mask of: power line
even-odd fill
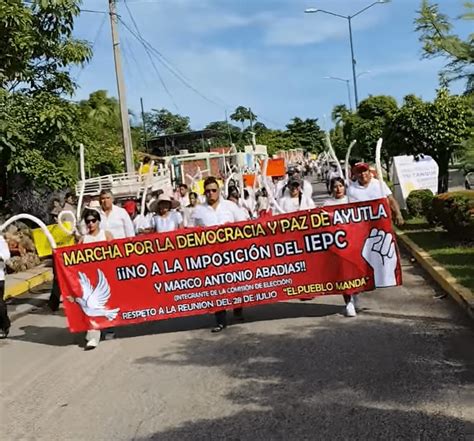
[[[139,37],[140,41],[146,52],[154,69],[157,74],[160,81],[167,94],[171,100],[175,108],[178,110],[178,107],[171,94],[164,81],[164,80],[156,66],[148,49],[140,40],[143,40],[140,31],[134,18],[129,8],[126,0],[123,1],[130,17]],[[124,26],[130,31],[130,30],[124,22],[119,18],[119,19]]]
[[[180,110],[179,109],[177,105],[162,76],[159,71],[149,50],[146,46],[142,44],[155,72],[156,73],[163,88],[169,97],[173,105],[176,109],[178,111]],[[130,32],[131,32],[127,25],[125,23],[121,18],[117,16],[121,24]],[[140,38],[138,40],[141,42]],[[137,38],[135,35],[134,36]]]
[[[119,16],[119,19],[123,25],[142,45],[148,53],[148,50],[155,54],[156,59],[183,84],[202,98],[212,104],[227,111],[227,108],[232,107],[236,107],[230,105],[218,97],[215,100],[207,96],[194,87],[181,71],[175,66],[159,51],[146,40],[141,33],[137,23],[127,3],[138,3],[139,1],[122,0],[125,6],[129,15],[135,30],[135,33]],[[282,124],[276,122],[260,114],[260,118],[270,124],[277,126],[281,126]]]
[[[157,50],[146,40],[142,36],[135,21],[135,26],[138,32],[134,32],[123,20],[119,18],[119,19],[127,30],[145,47],[149,50],[154,53],[158,61],[168,70],[181,82],[187,87],[203,98],[205,100],[221,108],[225,108],[226,107],[225,103],[219,103],[211,98],[208,97],[201,92],[193,86],[190,83],[183,75],[178,73],[176,68],[173,67],[169,61],[167,63],[161,53]],[[130,9],[128,8],[129,14],[131,14]],[[126,6],[127,4],[125,1],[124,3]]]
[[[184,78],[189,81],[184,74],[180,71],[178,67],[172,65],[172,64],[164,55],[164,54],[159,51],[146,41],[142,35],[135,19],[131,11],[128,6],[128,0],[123,0],[125,6],[131,19],[136,32],[140,39],[146,44],[160,57],[178,73]]]

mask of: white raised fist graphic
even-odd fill
[[[376,287],[381,287],[396,286],[396,276],[395,272],[397,267],[398,258],[393,235],[384,231],[373,228],[365,242],[362,251],[362,256],[369,264],[373,268],[375,284]]]

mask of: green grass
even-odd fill
[[[427,251],[430,255],[450,272],[458,281],[462,285],[474,291],[474,247],[472,243],[457,241],[452,239],[447,232],[438,228],[433,229],[424,219],[416,218],[408,220],[401,230],[420,247]]]

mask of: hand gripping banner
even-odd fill
[[[323,295],[352,294],[401,284],[400,260],[390,218],[390,211],[387,200],[379,200],[321,208],[257,220],[206,228],[194,228],[168,233],[144,235],[133,238],[59,248],[54,251],[55,270],[59,283],[70,330],[75,332],[213,312],[221,310]]]

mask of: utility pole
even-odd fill
[[[118,92],[122,126],[122,134],[125,156],[125,164],[127,173],[135,172],[135,168],[133,158],[133,153],[127,103],[126,102],[126,96],[125,85],[122,70],[122,63],[120,49],[120,43],[118,34],[116,6],[116,0],[109,0],[109,11],[111,26],[114,57]]]
[[[356,62],[354,52],[353,40],[352,31],[352,17],[348,15],[347,19],[348,19],[349,34],[350,40],[351,58],[352,70],[353,78],[354,94],[356,112],[359,104],[358,95],[357,83],[356,66]]]
[[[251,132],[253,129],[253,120],[252,111],[250,107],[247,109],[249,110],[249,114],[250,128]]]
[[[141,110],[142,120],[143,132],[145,148],[145,149],[148,153],[147,134],[146,123],[145,118],[144,107],[143,103],[143,99],[142,97],[140,98]]]

